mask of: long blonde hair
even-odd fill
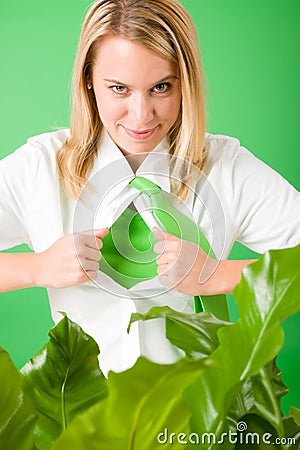
[[[183,200],[187,194],[187,183],[190,173],[191,163],[200,169],[204,168],[206,157],[204,141],[206,122],[203,80],[204,76],[200,56],[196,28],[188,12],[178,0],[96,0],[87,13],[82,28],[74,67],[72,85],[72,105],[70,125],[70,138],[57,153],[57,166],[59,174],[67,190],[72,196],[77,197],[87,180],[88,173],[93,164],[103,129],[103,125],[99,117],[95,97],[92,90],[87,87],[91,75],[96,53],[103,38],[110,34],[118,35],[144,46],[170,61],[178,65],[182,96],[181,109],[176,122],[169,133],[170,147],[169,151],[173,158],[182,161],[179,175],[181,182],[178,194]]]

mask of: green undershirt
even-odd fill
[[[101,271],[105,273],[124,287],[129,288],[142,281],[154,278],[157,274],[156,253],[152,250],[154,239],[151,231],[138,212],[132,210],[127,208],[112,226],[109,231],[108,235],[102,239],[103,245],[101,252],[102,256],[99,267]]]
[[[139,282],[151,279],[157,276],[157,265],[156,260],[157,254],[152,250],[155,239],[151,231],[138,212],[132,210],[127,208],[111,227],[108,234],[102,239],[103,245],[101,252],[102,256],[99,265],[99,269],[124,287],[128,289],[134,286]],[[196,301],[195,305],[195,309],[198,313],[203,310],[199,297],[195,297]]]

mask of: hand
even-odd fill
[[[38,286],[53,288],[64,288],[79,285],[85,282],[96,279],[99,266],[99,261],[101,257],[100,251],[102,247],[102,243],[101,238],[108,234],[108,228],[97,230],[91,230],[79,233],[70,234],[59,239],[48,249],[35,255],[35,285]]]
[[[152,233],[159,240],[154,246],[154,250],[158,255],[156,260],[158,265],[158,273],[160,276],[160,283],[177,291],[192,295],[210,295],[215,294],[218,289],[215,284],[215,274],[219,261],[213,259],[207,256],[205,252],[196,244],[180,239],[175,236],[155,228]]]

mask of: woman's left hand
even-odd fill
[[[215,272],[219,263],[218,261],[211,258],[196,244],[183,240],[175,236],[154,228],[153,233],[158,241],[154,246],[154,250],[158,255],[156,259],[158,266],[158,273],[160,276],[160,283],[177,291],[192,295],[211,295],[221,288],[217,288],[215,284]]]
[[[242,270],[255,260],[217,260],[210,257],[196,244],[181,239],[175,236],[156,228],[152,231],[158,241],[154,246],[154,250],[158,255],[156,259],[158,266],[158,273],[160,276],[160,281],[163,285],[180,292],[191,295],[206,295],[231,294],[234,286],[240,281]]]

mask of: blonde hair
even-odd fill
[[[96,0],[87,13],[82,28],[74,67],[72,85],[72,105],[70,125],[70,138],[57,153],[57,168],[67,190],[73,197],[78,197],[87,180],[88,173],[94,162],[103,128],[98,112],[94,93],[87,86],[91,76],[96,53],[103,38],[108,35],[118,35],[144,46],[177,65],[179,70],[182,98],[179,116],[169,133],[170,145],[169,151],[173,158],[182,161],[178,174],[181,180],[178,195],[184,200],[188,189],[186,184],[190,175],[191,163],[201,170],[204,168],[206,157],[204,146],[204,140],[206,123],[203,80],[204,76],[200,56],[196,28],[188,12],[178,0]]]

